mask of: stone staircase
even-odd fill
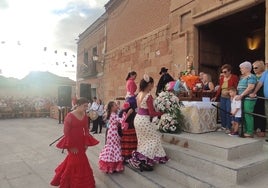
[[[268,184],[255,183],[254,178],[261,175],[261,179],[268,179],[268,145],[263,140],[235,137],[231,137],[221,132],[214,132],[203,134],[195,134],[183,133],[178,135],[170,134],[162,134],[162,142],[167,154],[171,159],[165,164],[159,164],[154,166],[154,171],[150,172],[141,172],[130,168],[126,165],[123,173],[107,174],[101,172],[98,168],[98,156],[104,144],[104,134],[93,135],[102,143],[88,149],[87,153],[95,175],[97,188],[133,188],[139,187],[158,188],[179,188],[194,187],[198,188],[217,187],[251,187],[252,183],[256,187],[266,187]]]

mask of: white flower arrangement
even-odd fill
[[[155,100],[154,103],[155,103],[155,107],[160,111],[165,113],[172,112],[175,108],[179,108],[181,105],[179,101],[179,98],[171,92],[166,91],[162,91],[159,95]]]
[[[181,113],[180,108],[182,105],[182,103],[180,103],[179,98],[172,93],[173,92],[164,91],[159,94],[159,95],[155,100],[154,102],[155,108],[164,113],[161,117],[159,122],[158,124],[160,132],[177,133],[181,132],[181,130],[183,123],[183,117]]]

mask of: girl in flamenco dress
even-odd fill
[[[110,173],[119,172],[124,170],[123,159],[122,155],[121,154],[121,139],[118,132],[118,127],[122,125],[122,129],[127,129],[128,124],[125,121],[128,117],[133,111],[133,109],[129,109],[128,112],[123,114],[122,118],[119,118],[118,114],[119,106],[113,101],[112,101],[108,103],[107,108],[107,119],[109,119],[109,130],[108,128],[106,143],[99,156],[99,169],[102,171],[106,173]]]
[[[81,98],[77,100],[77,106],[75,110],[69,113],[66,117],[64,123],[64,136],[59,142],[56,146],[59,148],[68,150],[68,154],[65,159],[55,170],[55,175],[50,184],[54,186],[58,186],[61,188],[95,188],[95,182],[92,169],[91,168],[88,159],[86,155],[86,151],[88,146],[93,146],[99,143],[96,139],[89,134],[88,125],[88,118],[85,112],[88,106],[88,100],[85,98]]]

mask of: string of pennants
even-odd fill
[[[47,52],[48,51],[48,47],[44,46],[43,49],[44,52]],[[67,54],[69,53],[65,51],[64,53],[63,51],[63,55],[67,57],[70,55]],[[64,61],[61,63],[66,67],[68,67],[67,63]],[[59,51],[58,50],[54,50],[54,54],[59,54]],[[22,45],[20,41],[17,41],[17,45],[20,46]],[[74,67],[74,64],[72,60],[70,60],[70,64],[71,63],[73,64],[70,66]],[[5,44],[8,42],[4,41],[1,41],[1,44]],[[59,66],[60,64],[59,62],[55,62],[55,65]],[[71,58],[76,58],[76,56],[74,54],[70,56],[73,57]]]

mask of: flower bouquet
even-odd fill
[[[158,121],[159,130],[160,132],[173,133],[177,133],[181,132],[183,124],[183,116],[181,113],[180,108],[183,104],[178,100],[180,99],[171,92],[166,91],[162,91],[159,95],[154,101],[156,109],[164,113],[161,117],[159,123]]]

